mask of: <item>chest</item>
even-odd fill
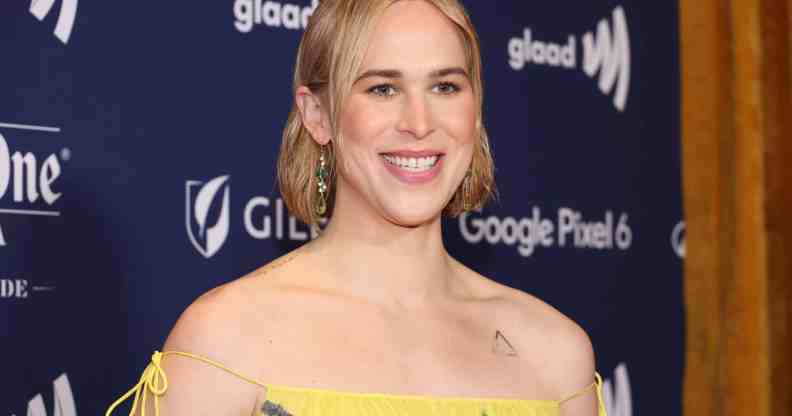
[[[267,379],[277,384],[359,392],[379,392],[444,396],[525,398],[547,398],[551,395],[535,376],[537,357],[519,355],[519,346],[509,344],[508,333],[496,337],[497,326],[465,315],[441,314],[414,315],[394,318],[371,311],[345,311],[341,313],[329,310],[317,315],[307,315],[281,329],[279,338],[273,338],[267,346],[271,359]],[[513,348],[516,354],[509,354],[509,348]]]

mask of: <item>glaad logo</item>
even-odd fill
[[[55,36],[64,44],[67,44],[72,32],[76,16],[78,0],[61,0],[61,6],[60,11],[54,32]],[[55,0],[31,0],[30,11],[39,21],[43,21],[53,7]]]
[[[608,379],[604,380],[602,391],[606,409],[609,416],[632,416],[632,407],[631,388],[626,363],[621,363],[616,368],[614,372],[614,380]]]
[[[229,175],[215,178],[206,183],[195,181],[186,181],[186,225],[189,238],[194,247],[207,259],[212,257],[221,249],[229,234],[230,218],[230,196]],[[219,212],[213,222],[209,221],[209,215],[212,207],[217,207],[219,203]],[[197,194],[193,191],[200,186]]]
[[[30,152],[24,153],[17,151],[12,153],[4,136],[0,133],[0,203],[10,191],[14,204],[34,204],[42,202],[48,206],[52,206],[61,198],[62,194],[55,191],[54,186],[61,174],[62,168],[59,158],[54,154],[49,154],[39,166],[39,157]],[[0,208],[0,215],[45,216],[60,216],[60,212],[47,210],[13,209]],[[0,128],[12,128],[26,130],[41,130],[53,132],[60,132],[59,128],[19,125],[4,123],[0,123]],[[70,159],[71,153],[68,148],[63,148],[60,153],[61,159],[65,161]],[[7,246],[7,241],[0,226],[0,247]],[[13,182],[13,188],[9,187]]]
[[[598,23],[596,38],[591,32],[585,34],[583,38],[584,50],[584,72],[593,79],[599,71],[599,87],[602,93],[606,95],[611,94],[615,85],[614,106],[621,111],[625,110],[629,88],[631,66],[630,51],[630,42],[625,13],[622,7],[617,7],[613,12],[613,32],[605,18]]]
[[[532,32],[530,28],[525,28],[523,38],[512,38],[509,43],[510,65],[515,70],[520,70],[524,68],[526,64],[531,63],[538,65],[545,65],[553,67],[562,67],[568,69],[572,69],[576,68],[576,40],[574,36],[570,35],[566,45],[548,42],[535,41],[532,36]]]
[[[680,221],[674,228],[671,235],[671,246],[674,252],[680,259],[684,259],[686,256],[686,224],[684,221]]]
[[[618,111],[625,111],[629,92],[631,72],[631,58],[629,34],[625,10],[619,5],[613,10],[612,24],[605,18],[598,23],[596,35],[589,31],[582,36],[583,54],[582,69],[589,78],[595,78],[599,73],[598,86],[603,94],[610,95],[615,90],[613,104]],[[571,69],[577,69],[577,41],[575,35],[569,35],[566,44],[560,44],[536,40],[531,28],[524,28],[523,38],[511,38],[508,45],[509,65],[516,71],[522,70],[528,64],[541,65]]]
[[[265,26],[278,28],[282,27],[287,29],[298,30],[304,29],[308,24],[308,20],[318,5],[318,0],[313,0],[311,6],[303,7],[295,4],[285,3],[274,1],[252,0],[235,0],[233,8],[236,20],[234,25],[237,30],[242,33],[248,33],[253,29],[254,25],[259,25],[264,24]]]
[[[53,411],[53,416],[77,416],[76,407],[72,390],[67,375],[64,373],[53,381],[54,396]],[[28,402],[27,416],[47,416],[47,413],[42,395],[38,394]]]

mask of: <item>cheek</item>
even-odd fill
[[[469,145],[477,140],[476,125],[476,111],[475,104],[472,98],[465,100],[460,100],[452,105],[444,105],[439,107],[437,114],[438,120],[453,139],[457,141],[459,145]]]
[[[342,163],[343,169],[347,172],[357,171],[373,153],[376,147],[376,138],[380,136],[389,124],[388,114],[376,106],[368,105],[362,100],[357,100],[351,97],[345,105],[340,118],[340,133],[342,138],[338,156]]]
[[[477,112],[474,100],[471,96],[469,100],[461,100],[453,105],[444,109],[442,115],[439,119],[443,120],[444,125],[444,129],[448,132],[453,144],[457,147],[457,159],[455,176],[461,181],[468,169],[472,160],[475,147],[478,143],[480,139],[476,126],[476,120]]]
[[[392,115],[379,106],[368,104],[365,100],[350,97],[345,106],[340,118],[340,129],[344,141],[350,141],[366,143],[376,136],[387,126]]]

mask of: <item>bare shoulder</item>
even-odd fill
[[[215,358],[228,365],[237,364],[241,365],[248,364],[251,351],[260,351],[261,343],[267,340],[263,337],[280,318],[278,314],[285,310],[282,305],[287,298],[282,295],[290,289],[286,283],[288,274],[288,263],[295,258],[296,253],[292,252],[269,263],[247,275],[217,287],[198,297],[182,314],[168,337],[164,350],[169,351],[187,351]]]
[[[581,390],[593,382],[595,369],[593,348],[589,336],[577,323],[552,306],[533,295],[517,289],[512,288],[479,275],[478,280],[486,299],[485,303],[491,304],[491,317],[498,329],[523,358],[531,357],[529,366],[542,378],[543,383],[553,390],[559,399]]]
[[[263,357],[267,354],[267,335],[272,333],[270,326],[276,325],[278,318],[274,315],[281,309],[276,304],[284,298],[278,295],[277,285],[269,284],[261,276],[276,270],[289,256],[285,256],[248,275],[213,289],[200,296],[184,311],[170,333],[163,349],[166,354],[162,364],[169,380],[169,389],[163,400],[165,414],[182,414],[195,409],[202,409],[202,413],[226,415],[251,414],[262,386],[251,381],[262,380]]]

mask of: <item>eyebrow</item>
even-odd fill
[[[404,75],[402,71],[393,69],[374,69],[366,71],[357,78],[354,82],[355,83],[369,77],[396,78],[402,78]],[[449,67],[447,68],[438,69],[429,73],[429,78],[439,78],[451,75],[461,75],[467,78],[470,78],[466,70],[460,67]]]

